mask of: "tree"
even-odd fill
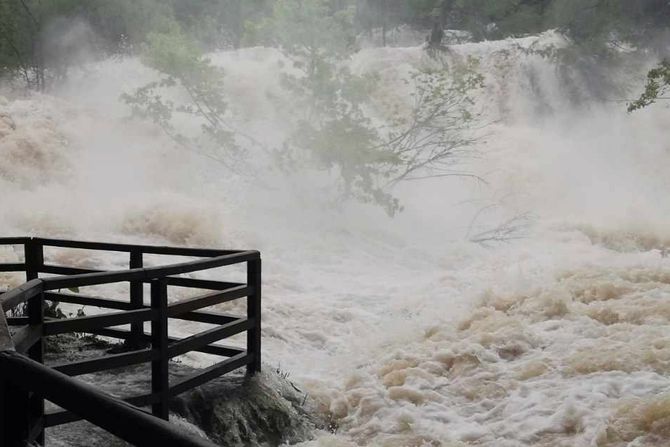
[[[299,118],[294,131],[281,152],[288,165],[313,168],[334,175],[342,195],[382,206],[390,216],[402,209],[400,203],[389,190],[400,181],[436,175],[454,175],[445,171],[460,151],[473,141],[463,136],[473,117],[469,110],[473,104],[468,92],[481,85],[482,79],[473,69],[472,62],[459,70],[434,69],[416,72],[408,81],[414,88],[414,106],[410,112],[393,116],[387,124],[376,125],[364,110],[373,104],[372,96],[376,80],[375,75],[354,75],[345,62],[356,49],[353,25],[354,8],[344,7],[328,0],[278,0],[275,5],[273,16],[249,28],[251,36],[258,41],[279,46],[293,64],[292,74],[284,74],[284,84],[300,101]]]
[[[143,57],[145,63],[163,75],[159,80],[148,83],[129,94],[123,94],[122,98],[131,108],[135,115],[148,119],[157,125],[182,148],[200,153],[220,163],[233,172],[237,172],[245,157],[244,152],[236,142],[234,133],[225,119],[227,106],[223,93],[224,76],[221,69],[213,65],[203,54],[194,40],[185,34],[176,22],[164,32],[149,34]],[[175,117],[179,115],[187,115],[196,120],[201,132],[197,135],[188,135],[175,125]],[[176,103],[169,98],[171,90],[177,90],[189,99],[183,103]]]
[[[138,51],[151,33],[165,33],[175,22],[179,25],[183,33],[193,39],[199,46],[210,50],[239,44],[245,20],[258,17],[266,12],[272,0],[195,0],[187,2],[176,0],[0,0],[0,73],[11,78],[20,77],[29,88],[43,89],[66,73],[69,65],[77,62],[76,47],[85,46],[89,53],[105,57],[112,53]]]
[[[119,0],[114,2],[70,0],[0,0],[0,70],[10,76],[20,75],[27,87],[40,90],[47,88],[50,81],[63,75],[69,65],[78,59],[72,57],[77,48],[90,47],[92,42],[97,43],[96,35],[100,36],[102,41],[118,43],[126,36],[139,36],[139,30],[144,29],[143,39],[148,26],[152,27],[168,13],[154,0]],[[86,23],[90,23],[96,30],[97,34],[92,32]]]
[[[35,3],[28,0],[5,0],[0,3],[0,49],[2,53],[0,61],[0,70],[7,74],[19,73],[29,87],[40,89],[44,88],[44,67],[40,36],[42,25],[41,15]]]
[[[380,29],[382,36],[382,46],[386,46],[386,37],[388,30],[403,23],[413,22],[411,15],[411,0],[357,0],[356,4],[355,21],[358,31],[371,31],[374,29]]]
[[[660,99],[668,99],[663,97],[670,87],[670,61],[666,60],[660,63],[657,67],[649,71],[647,75],[647,80],[644,91],[639,98],[628,105],[628,111],[631,112],[644,108],[654,103]]]
[[[187,2],[180,0],[171,0],[175,18],[187,34],[191,35],[208,49],[219,48],[230,46],[239,47],[244,33],[244,25],[247,21],[256,20],[271,13],[273,0],[192,0]]]

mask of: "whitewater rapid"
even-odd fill
[[[483,178],[486,183],[459,177],[408,183],[396,191],[407,209],[393,220],[372,207],[348,203],[335,208],[311,178],[277,178],[270,189],[254,188],[251,181],[235,178],[204,157],[176,149],[158,129],[130,118],[118,95],[156,77],[135,58],[97,62],[75,75],[53,95],[34,95],[0,102],[0,206],[0,229],[3,234],[53,236],[83,239],[260,249],[264,259],[263,349],[267,366],[283,370],[309,395],[309,406],[330,422],[332,430],[316,433],[309,446],[657,446],[670,445],[670,259],[664,255],[670,243],[667,125],[669,113],[661,107],[628,116],[621,102],[595,102],[579,72],[567,69],[531,50],[570,44],[558,34],[550,33],[522,39],[453,45],[445,56],[450,64],[473,56],[486,79],[477,97],[483,126],[480,141],[459,167]],[[295,102],[282,87],[279,73],[288,64],[276,49],[252,48],[214,54],[211,60],[224,67],[232,122],[267,145],[286,138]],[[363,49],[351,60],[352,71],[380,74],[375,113],[382,117],[389,104],[408,104],[409,93],[403,80],[413,68],[432,63],[421,47]],[[60,264],[122,266],[125,260],[53,252]],[[508,240],[477,244],[467,240],[508,222],[515,226]],[[6,273],[0,279],[10,285],[21,280]],[[188,335],[190,327],[183,324],[175,332]],[[3,250],[2,259],[19,256]]]

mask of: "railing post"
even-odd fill
[[[261,371],[261,274],[261,260],[259,254],[259,258],[247,262],[247,284],[252,288],[252,292],[247,298],[247,318],[254,322],[252,327],[247,332],[247,353],[253,356],[252,362],[247,365],[247,373],[252,375]]]
[[[28,407],[27,403],[28,393],[22,389],[17,387],[15,383],[10,381],[3,372],[0,376],[2,388],[1,394],[2,402],[0,429],[2,445],[8,447],[24,447],[28,440],[30,429],[27,411]]]
[[[26,270],[26,279],[29,281],[38,278],[40,271],[44,264],[43,246],[40,240],[31,238],[31,239],[27,241],[24,247]]]
[[[27,417],[26,404],[28,394],[19,389],[11,384],[6,365],[3,363],[4,357],[0,357],[0,445],[5,446],[17,446],[24,442],[27,437],[28,423],[23,423],[18,419]],[[2,350],[14,350],[13,344],[4,313],[0,310],[0,329],[2,340]],[[14,403],[18,401],[24,403],[23,407],[15,408]]]
[[[29,423],[30,435],[35,437],[30,441],[44,446],[44,399],[40,396],[31,392],[29,395]],[[39,326],[41,332],[43,332],[44,314],[44,294],[40,293],[28,301],[28,321],[30,326]],[[43,364],[44,350],[43,336],[28,350],[28,357],[33,360]]]
[[[11,427],[11,421],[10,419],[11,415],[8,391],[10,386],[3,370],[2,365],[0,365],[0,440],[3,446],[6,445],[10,445],[11,437],[10,429]]]
[[[153,415],[169,421],[169,393],[168,354],[167,350],[168,346],[167,295],[167,280],[163,278],[157,279],[151,281],[151,308],[156,312],[151,322],[151,340],[155,358],[152,362],[152,394],[158,395],[159,401],[151,405]]]
[[[28,393],[27,421],[29,434],[35,435],[34,442],[44,445],[44,431],[43,427],[44,415],[44,399],[33,393]],[[44,263],[44,256],[42,242],[36,239],[30,239],[25,245],[26,279],[29,281],[39,277],[39,273]],[[28,324],[31,326],[38,326],[41,332],[43,332],[44,315],[44,294],[40,293],[27,301],[27,310]],[[43,363],[44,351],[44,345],[42,336],[27,352],[29,358],[39,363]]]
[[[133,350],[139,349],[144,347],[148,344],[143,341],[144,331],[144,325],[141,323],[131,323],[131,331],[130,338],[126,340],[126,347]],[[144,305],[144,296],[143,281],[130,281],[130,302],[134,309],[141,309]],[[130,269],[136,269],[143,268],[143,253],[139,250],[134,250],[130,252],[130,261],[129,265]]]
[[[8,447],[24,447],[29,435],[28,407],[27,403],[28,393],[11,382],[8,376],[4,371],[3,365],[0,366],[0,445]]]

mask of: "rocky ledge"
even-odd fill
[[[170,421],[183,429],[207,438],[217,444],[227,446],[273,446],[286,443],[291,444],[309,439],[314,430],[322,425],[305,411],[307,396],[278,371],[266,367],[264,372],[253,377],[246,377],[243,371],[230,373],[177,397],[171,404]],[[80,379],[114,395],[127,396],[146,393],[150,388],[150,368],[147,364],[80,376]],[[48,338],[46,364],[98,357],[120,347],[94,337],[80,337],[69,335]],[[112,447],[129,445],[87,422],[79,422],[47,429],[47,443],[52,446],[85,447],[99,446]],[[171,381],[192,373],[195,369],[182,363],[173,362],[170,366]]]

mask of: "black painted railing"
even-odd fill
[[[243,366],[250,375],[261,370],[261,261],[259,252],[147,246],[34,238],[0,238],[0,245],[23,246],[25,255],[22,263],[0,264],[0,272],[25,272],[27,283],[0,295],[0,438],[7,447],[23,445],[27,442],[44,444],[44,428],[84,419],[135,445],[201,446],[210,444],[182,434],[167,422],[170,398]],[[126,352],[56,365],[44,366],[44,337],[65,333],[88,333],[125,340]],[[151,363],[151,393],[117,399],[70,377],[142,363]],[[129,270],[101,271],[45,263],[45,247],[124,252],[129,253]],[[193,351],[222,356],[226,359],[198,371],[174,384],[170,383],[168,372],[169,360]],[[64,319],[44,319],[45,300],[117,310],[118,312]],[[246,264],[246,282],[238,283],[197,279],[180,275],[237,264]],[[61,292],[68,289],[123,282],[130,284],[128,301]],[[168,319],[178,319],[210,324],[213,328],[183,339],[168,336]],[[248,314],[242,316],[204,311],[200,309],[246,297]],[[144,254],[198,257],[204,259],[156,267],[144,267]],[[208,291],[195,297],[171,303],[167,300],[169,287],[200,289]],[[215,342],[246,331],[246,349],[219,345]],[[5,313],[16,309],[20,304],[25,306],[24,315],[5,318]],[[44,412],[45,399],[63,408],[56,411]],[[144,300],[144,284],[150,284],[149,305]],[[110,329],[121,325],[130,325],[130,330]],[[139,408],[151,406],[152,417]],[[143,327],[148,320],[152,329],[146,334]],[[60,276],[40,278],[40,273]],[[16,328],[10,336],[10,327]]]

